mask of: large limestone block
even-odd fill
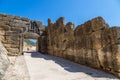
[[[65,23],[64,17],[60,17],[56,22],[56,26],[59,27],[64,27]]]
[[[118,27],[115,27],[115,28],[117,35],[117,43],[120,44],[120,27],[116,26]]]
[[[109,45],[107,46],[102,49],[104,56],[104,63],[103,64],[105,69],[110,70],[117,73],[118,72],[120,72],[120,60],[119,62],[120,59],[118,58],[120,55],[119,49],[120,49],[119,45]]]
[[[92,39],[91,43],[93,43],[90,45],[93,45],[93,49],[97,50],[102,48],[102,43],[101,45],[102,37],[101,39],[102,30],[100,30],[93,32],[90,36],[91,40]]]
[[[0,36],[0,41],[5,41],[5,37],[4,36]]]
[[[7,15],[5,14],[1,14],[0,12],[0,17],[7,17]]]
[[[2,29],[0,31],[0,36],[6,35],[5,34],[6,31]]]
[[[20,32],[14,31],[6,31],[6,36],[10,36],[9,37],[13,35],[17,35],[18,37],[19,33]]]
[[[68,22],[65,27],[66,31],[69,32],[73,32],[74,28],[75,30],[75,25],[73,23],[69,22]]]
[[[18,55],[19,51],[19,49],[17,48],[6,48],[8,52],[8,55],[13,56],[14,55]]]
[[[4,44],[5,49],[6,48],[10,48],[12,44]]]
[[[4,21],[0,22],[0,28],[4,30],[10,30],[10,26],[5,23],[7,22],[2,22]]]
[[[19,20],[20,20],[24,21],[29,22],[29,19],[27,18],[23,18],[19,16],[15,16],[14,19]]]
[[[36,33],[28,32],[24,32],[26,33],[23,33],[25,39],[30,39],[28,38],[37,39],[39,37],[41,37]]]
[[[8,52],[7,51],[4,47],[0,41],[0,78],[2,78],[4,76],[5,72],[9,65],[9,61],[7,56]]]
[[[100,30],[106,28],[110,27],[109,26],[102,17],[98,17],[93,19],[89,22],[91,22],[91,26],[92,30],[97,31],[95,30]]]

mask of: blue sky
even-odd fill
[[[44,25],[47,25],[47,19],[50,18],[54,21],[53,22],[58,19],[58,18],[62,16],[65,17],[66,21],[67,22],[71,21],[77,25],[81,24],[88,20],[98,16],[102,16],[106,21],[106,22],[110,24],[110,26],[120,26],[120,0],[0,0],[0,13],[12,14],[13,15],[27,17],[34,20],[38,20],[42,21]]]

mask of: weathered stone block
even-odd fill
[[[14,44],[13,45],[12,43],[11,48],[19,48],[21,46]]]
[[[0,14],[1,17],[7,17],[7,15],[5,14]]]
[[[0,15],[0,20],[1,22],[2,18]]]
[[[4,44],[5,48],[10,48],[12,44]]]
[[[14,35],[13,36],[17,35],[19,38],[19,32],[15,31],[6,31],[6,36],[10,37],[10,36]]]
[[[1,42],[0,43],[0,80],[5,74],[5,72],[9,65],[9,62],[7,54],[9,53],[7,51]]]
[[[1,30],[0,31],[0,36],[6,35],[5,34],[6,31],[2,30]]]
[[[0,41],[5,41],[5,37],[0,35]]]
[[[1,24],[0,23],[0,27],[5,30],[7,31],[10,30],[10,26],[9,25]]]
[[[19,34],[23,32],[24,31],[23,28],[13,27],[12,26],[11,31],[17,31],[18,34],[19,32]]]
[[[18,54],[19,53],[19,49],[17,48],[6,48],[8,52],[12,53],[13,54]]]
[[[3,44],[17,44],[15,45],[19,44],[19,41],[7,40],[2,41]]]

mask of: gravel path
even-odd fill
[[[82,65],[71,62],[57,57],[55,57],[48,55],[45,54],[45,55],[38,53],[34,53],[28,52],[30,53],[24,53],[24,56],[26,61],[30,76],[31,80],[120,80],[120,79],[118,79],[114,76],[112,75],[98,70],[92,69],[88,67],[82,66]]]

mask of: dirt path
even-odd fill
[[[93,69],[83,66],[79,64],[74,63],[60,58],[47,55],[45,55],[38,53],[34,53],[28,52],[30,53],[24,53],[24,56],[26,61],[30,76],[31,80],[120,80],[118,79],[112,75],[110,74],[108,74],[104,72]]]

